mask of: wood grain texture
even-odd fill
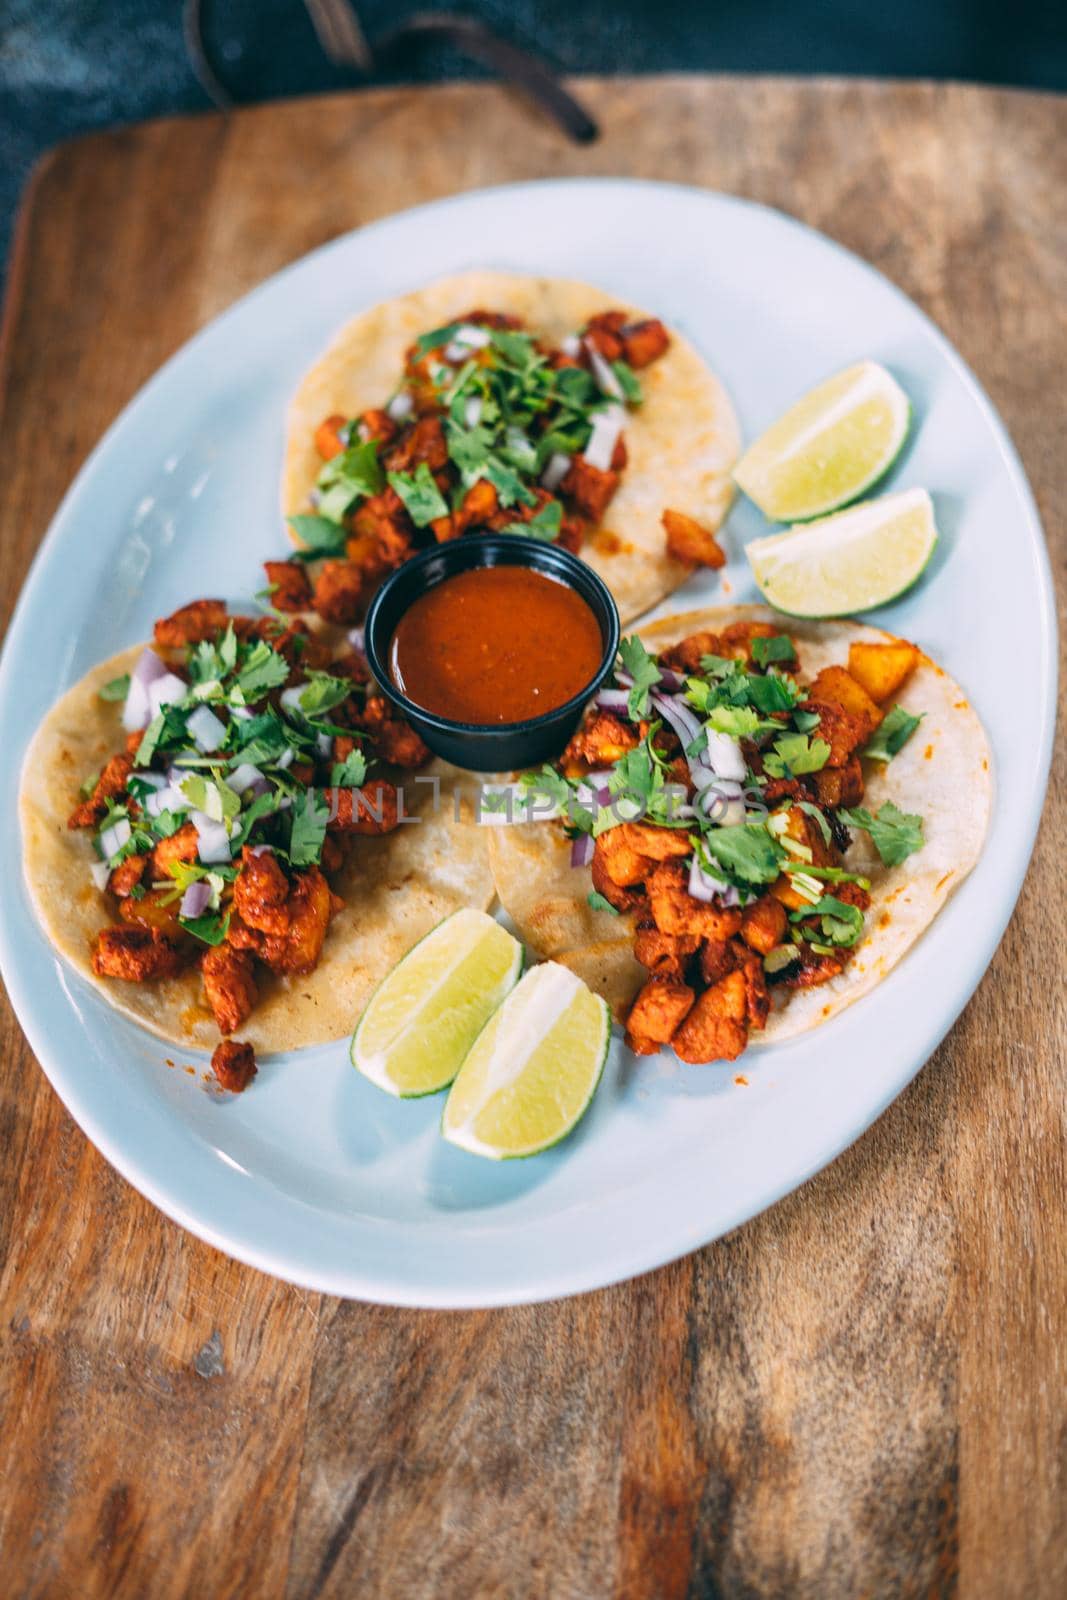
[[[796,1194],[720,1243],[638,1282],[562,1304],[485,1314],[413,1314],[327,1300],[271,1282],[179,1232],[110,1171],[64,1114],[5,1007],[0,1022],[1,1407],[0,1588],[17,1596],[563,1597],[567,1600],[877,1596],[1059,1597],[1067,1592],[1067,1149],[1062,938],[1048,911],[1048,889],[1062,882],[1065,760],[1060,743],[1044,829],[1016,917],[974,1001],[920,1078],[850,1152]],[[1067,497],[1059,406],[1067,353],[1067,105],[1054,97],[925,85],[679,78],[582,83],[605,132],[600,144],[577,150],[495,87],[379,91],[139,127],[63,147],[39,169],[21,215],[0,359],[0,524],[4,624],[33,551],[74,472],[122,404],[193,331],[265,275],[340,232],[413,202],[488,183],[564,173],[627,173],[719,187],[785,208],[872,260],[933,315],[978,373],[1011,428],[1036,491],[1063,586]]]

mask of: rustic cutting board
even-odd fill
[[[2,1021],[2,1374],[0,1586],[7,1595],[84,1596],[647,1597],[1057,1596],[1067,1594],[1067,1187],[1062,898],[1065,770],[1061,746],[1045,827],[1016,918],[975,1000],[919,1079],[847,1155],[800,1192],[718,1244],[636,1283],[557,1305],[488,1314],[417,1314],[350,1305],[286,1287],[233,1263],[171,1225],[108,1168],[62,1110],[5,1009]],[[713,186],[783,207],[877,264],[939,321],[990,391],[1023,453],[1063,577],[1066,485],[1059,409],[1067,360],[1067,103],[1054,97],[953,87],[682,76],[579,84],[604,129],[600,143],[579,149],[495,86],[377,91],[143,126],[62,147],[39,168],[25,201],[11,273],[0,375],[3,622],[56,503],[89,449],[131,394],[194,330],[266,275],[333,235],[417,201],[492,182],[565,173],[632,174]]]

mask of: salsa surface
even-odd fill
[[[520,722],[555,709],[577,695],[596,675],[604,653],[601,631],[593,611],[575,590],[555,579],[523,566],[481,567],[451,576],[419,597],[399,621],[390,643],[389,664],[393,682],[421,708],[451,720],[481,725]]]

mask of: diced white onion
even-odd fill
[[[148,690],[151,683],[167,675],[167,667],[151,649],[144,649],[131,674],[130,683],[122,715],[123,727],[130,733],[146,726],[151,714]]]
[[[347,631],[347,639],[356,651],[363,653],[365,646],[365,632],[363,626],[356,626]]]
[[[109,862],[122,848],[129,840],[132,832],[130,823],[126,818],[121,818],[99,835],[99,844],[105,860]]]
[[[287,747],[277,759],[276,765],[283,770],[288,768],[292,763],[295,756],[295,752],[292,747]]]
[[[564,338],[561,342],[559,347],[562,353],[570,358],[575,359],[580,355],[582,346],[580,337],[575,333]]]
[[[604,709],[627,712],[629,699],[629,689],[603,689],[596,695],[596,704]]]
[[[261,844],[251,848],[251,854],[256,857],[274,853],[272,845],[267,844]]]
[[[454,333],[451,343],[456,346],[465,347],[466,351],[488,347],[491,341],[491,330],[474,324],[463,324]]]
[[[164,706],[180,703],[185,697],[188,691],[188,684],[175,674],[167,672],[149,684],[147,692],[152,715],[157,715]]]
[[[615,449],[625,421],[625,413],[620,406],[611,406],[594,414],[590,439],[583,453],[587,463],[600,471],[606,472],[610,470]]]
[[[745,761],[739,742],[727,734],[708,728],[706,759],[718,777],[742,782],[746,775]]]
[[[548,459],[542,472],[540,480],[541,486],[550,493],[554,493],[572,466],[572,459],[570,455],[560,452],[554,452]]]
[[[585,346],[594,380],[602,393],[614,400],[623,401],[625,397],[619,380],[611,366],[590,341],[586,339]]]
[[[391,419],[395,421],[401,421],[411,413],[414,404],[413,397],[409,391],[402,390],[389,401],[386,410]]]
[[[168,780],[161,774],[144,771],[137,771],[134,775],[139,784],[158,791],[166,786]]]
[[[484,402],[480,396],[472,396],[466,402],[464,413],[467,428],[473,428],[477,426],[481,417]]]
[[[319,756],[323,759],[329,759],[332,753],[333,747],[333,739],[331,735],[320,731],[316,737],[316,745]]]
[[[226,727],[207,705],[199,705],[187,719],[187,732],[191,734],[198,749],[204,753],[214,752],[220,748],[226,737]]]
[[[280,704],[289,709],[294,709],[298,711],[301,709],[301,699],[307,687],[307,684],[292,686],[283,690],[280,696]]]
[[[190,809],[190,802],[178,787],[169,785],[146,798],[145,806],[149,815],[158,816],[164,812],[184,812]]]
[[[233,792],[240,795],[258,783],[266,781],[264,775],[259,768],[250,763],[242,763],[227,776],[226,783]]]
[[[255,714],[252,709],[246,706],[234,705],[229,706],[229,713],[232,718],[243,721],[251,720]]]
[[[107,888],[111,870],[106,861],[94,862],[90,867],[90,876],[96,888],[101,891]]]
[[[191,815],[198,837],[198,855],[201,862],[205,864],[228,862],[231,858],[229,837],[224,823],[215,821],[202,811],[194,810]]]

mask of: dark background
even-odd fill
[[[567,72],[743,71],[949,78],[1061,90],[1067,88],[1066,0],[793,0],[458,0],[454,7],[475,14],[517,43],[538,48],[553,65]],[[180,0],[0,0],[0,269],[6,260],[10,229],[20,190],[38,153],[58,141],[91,129],[210,105],[185,55]],[[352,86],[358,75],[331,67],[319,46],[301,0],[203,0],[206,38],[237,99],[252,100]],[[372,81],[428,81],[479,75],[480,69],[446,46],[423,45]],[[440,9],[410,0],[357,0],[357,10],[371,40],[415,9]]]

